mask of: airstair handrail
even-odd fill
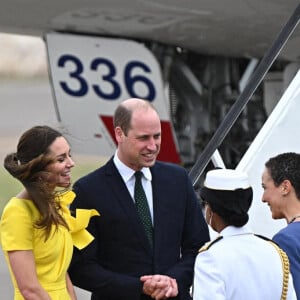
[[[298,5],[280,32],[270,48],[265,54],[250,78],[246,86],[230,109],[221,123],[192,168],[189,173],[194,186],[197,184],[205,168],[209,162],[213,154],[221,144],[238,117],[248,102],[270,68],[298,24],[300,19],[300,3]]]

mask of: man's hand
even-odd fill
[[[176,280],[168,276],[164,275],[145,275],[140,278],[141,281],[144,282],[143,289],[144,294],[146,294],[157,300],[170,298],[171,297],[176,297],[178,294],[178,288]]]

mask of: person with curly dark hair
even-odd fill
[[[285,219],[287,223],[287,226],[274,235],[273,239],[287,254],[289,258],[297,298],[300,299],[300,154],[292,152],[288,152],[280,154],[269,159],[265,164],[265,168],[262,177],[262,184],[263,190],[262,201],[268,204],[271,210],[273,220],[274,219]]]
[[[252,202],[253,192],[246,173],[228,169],[210,170],[206,175],[203,187],[200,191],[200,195],[205,204],[205,216],[207,222],[220,236],[201,249],[196,259],[193,292],[193,300],[250,300],[296,299],[292,278],[289,271],[289,263],[287,255],[274,243],[270,240],[261,236],[255,235],[247,223],[249,219],[248,211]]]
[[[47,126],[35,126],[23,133],[19,140],[16,152],[8,154],[4,161],[4,167],[12,176],[21,182],[24,188],[19,194],[11,198],[4,208],[0,224],[0,242],[8,264],[14,288],[14,300],[41,300],[76,299],[76,295],[67,271],[72,255],[74,245],[81,250],[94,239],[85,229],[91,216],[99,214],[94,210],[86,211],[84,216],[82,211],[76,213],[84,218],[79,221],[71,216],[68,206],[73,200],[76,194],[69,190],[71,183],[71,170],[74,166],[74,162],[71,156],[69,144],[59,131]]]

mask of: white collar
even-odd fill
[[[228,226],[221,231],[220,234],[221,236],[225,237],[237,235],[252,234],[253,234],[253,232],[250,227],[250,226],[246,224],[247,225],[241,226],[243,227]]]
[[[123,163],[118,157],[117,152],[116,152],[113,159],[114,163],[116,166],[119,172],[125,183],[127,183],[134,175],[134,174],[136,171],[130,168]],[[148,168],[145,167],[140,170],[143,174],[146,179],[150,181],[152,180],[152,176],[151,172],[149,168]]]

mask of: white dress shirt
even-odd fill
[[[126,185],[129,192],[134,202],[134,195],[135,175],[135,170],[132,169],[127,166],[122,162],[120,160],[116,152],[113,159],[115,165],[119,172],[123,180]],[[149,168],[143,168],[140,170],[143,174],[142,179],[142,183],[147,199],[151,216],[152,222],[153,224],[153,199],[152,186],[151,182],[152,180],[152,175]]]

